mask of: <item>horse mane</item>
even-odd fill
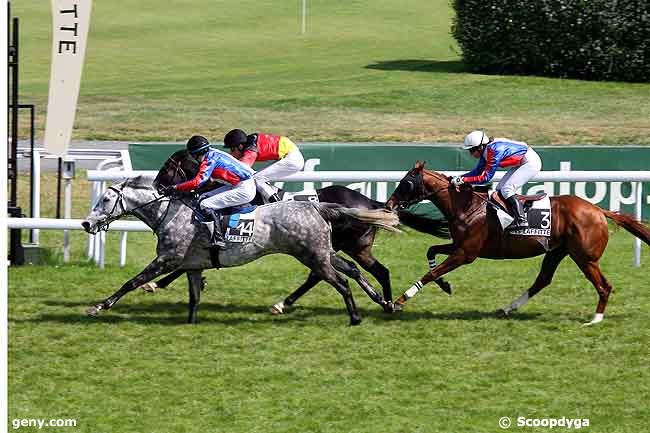
[[[147,178],[142,175],[138,175],[138,176],[131,178],[125,180],[122,185],[124,187],[129,187],[135,189],[149,189],[153,186],[151,180]]]

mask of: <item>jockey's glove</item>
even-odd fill
[[[174,185],[163,185],[158,188],[160,193],[165,196],[169,196],[174,195],[177,191]]]
[[[458,176],[454,176],[450,181],[453,186],[458,187],[459,187],[465,183],[462,177]]]

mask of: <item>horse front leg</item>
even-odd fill
[[[128,281],[116,292],[104,300],[93,305],[86,310],[87,315],[92,316],[98,315],[101,310],[108,310],[127,293],[137,288],[160,275],[171,271],[180,264],[175,261],[171,261],[167,258],[156,257],[147,267],[137,275]]]
[[[189,292],[189,312],[188,323],[193,324],[197,322],[197,313],[200,300],[201,289],[203,284],[202,277],[202,270],[196,271],[187,271],[188,286]]]
[[[457,249],[440,264],[432,269],[419,280],[415,283],[393,304],[396,311],[400,311],[408,300],[416,295],[422,287],[430,282],[438,279],[443,275],[453,270],[462,265],[472,262],[476,257],[468,257],[462,249]]]
[[[435,245],[431,246],[427,252],[427,258],[430,271],[434,269],[437,265],[435,257],[437,254],[441,254],[450,255],[456,248],[454,244],[447,244],[443,245]],[[452,295],[452,290],[451,285],[441,277],[433,281],[448,295]]]

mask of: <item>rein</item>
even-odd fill
[[[429,197],[437,195],[441,191],[448,188],[449,184],[444,185],[436,189],[432,192],[426,192],[426,186],[424,183],[423,177],[420,173],[420,176],[416,176],[416,180],[420,182],[420,186],[423,191],[425,191],[426,196],[425,194],[424,198],[428,199]],[[472,216],[483,208],[479,205],[464,214],[466,219]],[[487,205],[491,205],[488,199],[484,198],[476,191],[472,187],[472,192],[474,196],[478,197],[479,200],[486,203]],[[444,175],[434,172],[427,170],[427,173],[433,177],[440,177]],[[454,213],[449,220],[451,222],[458,219],[458,216],[454,208]],[[444,180],[448,182],[446,178]]]
[[[135,215],[134,212],[168,197],[160,196],[143,204],[142,204],[131,209],[127,209],[124,203],[124,195],[123,191],[113,186],[106,188],[112,190],[117,194],[118,197],[113,207],[109,213],[109,217],[98,225],[98,231],[107,231],[110,224],[125,215]],[[171,201],[169,199],[167,208],[163,214],[152,229],[155,232],[160,226],[160,225],[169,212],[169,204]],[[118,205],[121,207],[122,211],[119,215],[113,216],[113,214],[116,210]]]

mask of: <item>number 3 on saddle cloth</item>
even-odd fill
[[[514,221],[509,208],[499,193],[495,192],[490,195],[489,204],[493,208],[501,226],[508,235],[517,235],[543,237],[540,243],[548,250],[548,240],[551,235],[551,209],[550,200],[546,193],[526,196],[517,194],[517,198],[523,202],[526,215],[528,221],[529,227],[510,230],[506,228]]]

